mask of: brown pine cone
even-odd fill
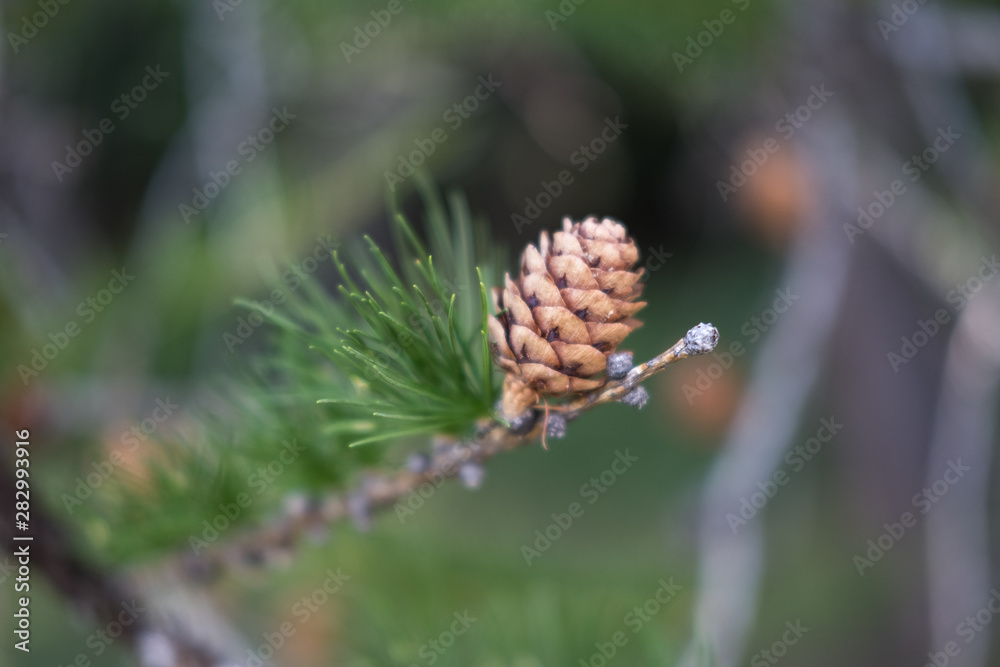
[[[647,304],[633,301],[641,294],[643,268],[634,268],[638,260],[638,250],[622,224],[608,218],[599,221],[592,217],[574,225],[567,217],[563,222],[563,231],[554,233],[551,242],[547,232],[542,232],[538,248],[529,244],[522,254],[520,279],[516,281],[505,275],[505,290],[494,289],[493,296],[498,315],[489,319],[489,337],[495,360],[507,373],[504,385],[502,411],[507,419],[519,415],[543,396],[563,396],[591,391],[602,386],[606,378],[597,376],[606,370],[607,358],[631,331],[642,323],[630,317]]]

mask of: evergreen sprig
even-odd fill
[[[210,398],[203,398],[203,414],[184,437],[161,438],[155,453],[132,474],[122,470],[84,510],[83,524],[92,543],[106,558],[129,561],[159,555],[167,545],[183,546],[204,539],[207,526],[223,507],[240,506],[233,525],[273,514],[291,490],[328,491],[349,486],[361,470],[378,464],[386,457],[386,449],[353,446],[437,434],[467,435],[479,419],[491,416],[497,388],[486,340],[487,288],[496,283],[496,271],[502,263],[460,195],[449,196],[447,206],[427,179],[416,179],[426,213],[423,227],[429,243],[425,246],[406,217],[391,203],[395,263],[370,238],[351,248],[349,264],[338,252],[333,255],[342,281],[338,290],[326,290],[318,280],[304,280],[280,307],[265,308],[255,301],[239,300],[242,306],[259,312],[273,325],[268,348]],[[294,463],[275,465],[283,443],[294,443]]]
[[[483,261],[486,275],[492,278],[496,263],[488,256],[487,245],[461,197],[451,196],[449,212],[427,183],[422,183],[421,191],[428,214],[426,221],[430,252],[420,240],[404,215],[397,209],[393,211],[393,230],[398,252],[398,271],[371,237],[365,236],[368,253],[354,252],[353,267],[346,266],[337,250],[333,255],[343,283],[339,286],[342,304],[313,288],[294,300],[288,317],[271,313],[267,318],[299,343],[323,355],[348,382],[330,382],[316,402],[332,409],[323,433],[345,439],[353,446],[431,433],[462,434],[477,420],[490,414],[494,400],[495,384],[487,344],[486,316],[487,304],[483,271],[474,264],[476,257]],[[296,368],[287,365],[289,379],[296,381]],[[343,302],[354,308],[353,318],[344,313]]]

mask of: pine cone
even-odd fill
[[[506,372],[502,405],[504,417],[513,418],[535,403],[542,396],[563,396],[588,392],[601,387],[606,378],[597,376],[605,371],[608,356],[640,322],[630,317],[647,304],[634,301],[641,293],[643,268],[632,270],[638,260],[638,250],[622,224],[608,218],[599,221],[593,217],[574,224],[567,217],[563,222],[563,231],[554,233],[551,242],[547,232],[542,232],[538,248],[529,244],[522,254],[520,279],[516,281],[505,275],[505,290],[494,289],[493,296],[498,315],[488,319],[489,337],[495,360]]]

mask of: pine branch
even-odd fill
[[[213,578],[224,571],[285,561],[304,535],[321,531],[342,520],[349,519],[364,530],[368,527],[373,513],[392,507],[403,497],[428,482],[459,477],[469,486],[476,487],[481,476],[480,465],[498,454],[528,445],[541,436],[546,428],[552,433],[552,424],[546,424],[545,409],[535,408],[508,424],[495,419],[482,421],[473,437],[456,442],[438,443],[431,456],[414,456],[406,469],[382,475],[368,475],[353,491],[331,494],[323,498],[309,499],[300,495],[290,497],[282,514],[260,530],[246,533],[232,542],[210,548],[199,556],[186,555],[180,558],[181,571],[192,578],[203,580]],[[709,324],[700,324],[665,352],[607,382],[604,387],[558,408],[553,408],[565,423],[602,404],[619,401],[629,403],[629,397],[642,390],[643,381],[681,359],[710,353],[718,342],[719,332]]]
[[[407,219],[397,209],[391,224],[395,253],[388,254],[368,238],[366,244],[324,242],[341,280],[339,296],[329,293],[317,278],[274,267],[266,281],[274,301],[239,300],[252,316],[268,322],[272,340],[267,353],[237,361],[241,367],[203,402],[196,428],[160,439],[156,461],[140,462],[135,475],[117,475],[81,512],[81,523],[110,561],[133,563],[156,558],[175,545],[199,541],[204,520],[251,491],[254,502],[240,513],[239,522],[258,522],[264,509],[296,488],[315,495],[334,488],[351,488],[363,472],[380,463],[387,449],[420,437],[466,438],[492,411],[498,387],[487,340],[488,289],[499,282],[500,248],[488,242],[485,225],[473,218],[463,198],[455,194],[445,205],[429,182],[420,186],[426,209],[422,227],[430,242],[426,248]],[[281,464],[279,481],[268,481],[258,472]],[[297,463],[289,467],[275,460],[283,446]]]

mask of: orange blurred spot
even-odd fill
[[[767,154],[767,158],[747,179],[734,198],[748,228],[772,248],[779,250],[784,249],[807,222],[808,200],[810,196],[810,181],[806,162],[796,155],[793,147],[781,141],[776,152]],[[747,155],[747,150],[758,149],[764,144],[766,137],[755,136],[744,144],[738,155]]]
[[[664,406],[687,431],[699,437],[718,438],[724,434],[735,414],[743,387],[741,374],[736,365],[725,370],[712,356],[686,360],[661,375],[659,380],[660,390],[658,394]]]

